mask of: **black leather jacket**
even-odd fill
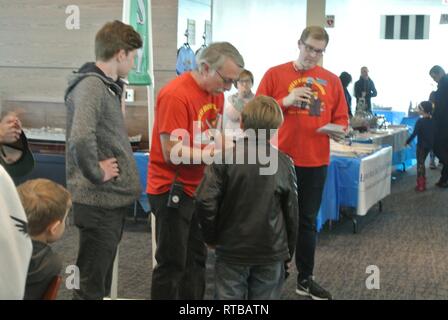
[[[204,177],[196,192],[196,208],[206,244],[216,246],[216,253],[217,257],[229,263],[244,264],[266,264],[290,260],[294,253],[298,226],[298,207],[296,177],[292,160],[286,155],[269,145],[263,145],[264,154],[270,154],[272,159],[276,158],[278,167],[275,171],[275,161],[267,165],[263,165],[253,159],[252,165],[247,155],[255,155],[257,151],[256,143],[249,142],[247,137],[244,141],[244,148],[234,147],[233,155],[226,155],[226,163],[236,163],[229,161],[244,156],[244,164],[213,164],[206,168]],[[274,173],[270,175],[261,175],[259,170],[270,166]]]

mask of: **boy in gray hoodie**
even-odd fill
[[[80,235],[77,265],[80,271],[80,289],[74,291],[73,299],[102,299],[110,293],[112,268],[118,244],[121,238],[126,209],[131,204],[139,197],[140,191],[139,177],[128,137],[121,106],[124,83],[120,78],[126,77],[133,66],[137,49],[143,46],[141,37],[132,27],[116,20],[105,24],[96,34],[95,43],[96,63],[85,63],[70,80],[65,96],[65,102],[67,109],[66,165],[67,188],[72,193],[74,219]]]

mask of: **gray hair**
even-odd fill
[[[216,42],[211,44],[199,52],[201,53],[196,58],[197,63],[199,71],[202,71],[204,63],[209,65],[213,70],[219,69],[225,63],[226,59],[230,59],[241,68],[244,68],[244,60],[242,56],[239,52],[233,45],[228,42]]]

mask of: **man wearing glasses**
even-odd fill
[[[298,274],[296,293],[317,300],[326,300],[332,298],[331,294],[315,282],[313,275],[315,250],[317,237],[316,217],[319,210],[330,157],[329,135],[318,133],[317,129],[329,123],[334,123],[347,127],[348,123],[347,108],[343,88],[338,77],[332,73],[317,65],[325,51],[330,38],[324,28],[313,26],[305,28],[298,42],[299,56],[297,60],[273,67],[266,72],[258,88],[257,95],[266,95],[275,98],[283,110],[284,116],[284,122],[278,132],[278,146],[280,150],[288,154],[294,161],[298,187],[299,215],[299,227],[295,257]]]
[[[205,291],[205,275],[206,251],[197,217],[194,211],[193,195],[203,176],[204,170],[203,159],[213,157],[215,151],[211,134],[206,134],[212,129],[219,129],[224,101],[223,92],[229,90],[238,79],[244,66],[244,60],[236,48],[228,42],[212,43],[201,52],[197,60],[198,69],[181,75],[162,88],[158,96],[155,111],[155,120],[152,138],[151,158],[148,170],[148,179],[147,191],[152,210],[156,218],[156,236],[157,250],[155,254],[157,264],[153,272],[151,292],[151,299],[202,299]],[[220,148],[217,140],[216,148]]]

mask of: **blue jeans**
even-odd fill
[[[276,300],[280,299],[281,292],[285,278],[285,273],[284,262],[282,261],[266,265],[238,265],[225,262],[217,258],[215,265],[215,299],[220,300]]]

